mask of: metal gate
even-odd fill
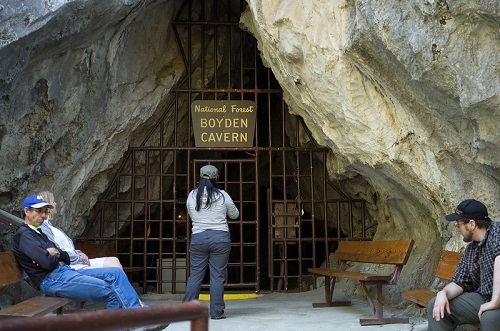
[[[259,225],[256,216],[258,212],[257,194],[258,190],[257,183],[257,166],[254,158],[250,159],[218,160],[193,160],[194,165],[193,170],[199,169],[206,164],[211,164],[215,166],[219,169],[219,179],[218,186],[228,192],[236,204],[240,212],[239,218],[235,220],[228,219],[228,223],[231,236],[231,253],[227,271],[225,288],[259,289],[259,275],[257,268],[260,263],[259,252]],[[207,279],[201,287],[208,287],[209,280]],[[194,173],[193,178],[198,178],[200,173]],[[192,187],[195,187],[196,181],[192,183]]]
[[[154,127],[145,136],[142,144],[127,151],[111,185],[100,198],[92,213],[92,220],[79,240],[112,241],[124,266],[143,266],[143,271],[133,279],[146,290],[177,293],[183,292],[189,271],[188,251],[190,234],[189,218],[186,214],[185,199],[198,180],[200,167],[210,162],[220,170],[220,186],[230,194],[240,210],[239,220],[228,220],[233,242],[226,280],[226,289],[303,291],[316,286],[315,281],[305,270],[323,263],[341,238],[365,238],[371,235],[365,230],[364,201],[346,198],[328,179],[326,168],[327,149],[317,145],[301,118],[290,114],[283,99],[283,92],[271,71],[262,64],[255,38],[239,28],[239,18],[245,7],[245,1],[223,0],[185,0],[172,25],[186,66],[186,76],[169,95],[170,102]],[[195,100],[251,100],[258,106],[253,147],[215,148],[195,147],[190,108]],[[202,287],[208,287],[208,279]]]
[[[315,278],[307,273],[307,268],[320,266],[324,263],[329,266],[329,255],[335,251],[339,240],[365,239],[370,237],[373,232],[365,227],[365,200],[350,199],[333,186],[332,182],[328,180],[326,165],[327,150],[321,148],[310,146],[308,147],[286,147],[278,149],[272,149],[267,153],[282,166],[269,168],[271,181],[268,193],[268,234],[269,258],[268,262],[270,285],[270,291],[305,291],[316,287]]]

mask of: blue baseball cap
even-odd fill
[[[47,206],[47,207],[52,208],[54,207],[46,201],[41,195],[33,195],[26,198],[23,203],[23,211],[25,207],[26,208],[39,208]]]

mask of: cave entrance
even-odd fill
[[[304,291],[316,286],[314,278],[307,273],[307,268],[321,266],[335,249],[340,239],[365,239],[369,237],[365,224],[365,205],[363,200],[352,199],[342,193],[328,177],[326,166],[328,149],[318,145],[302,119],[290,113],[283,97],[283,91],[270,69],[263,66],[255,38],[240,28],[239,19],[246,6],[245,1],[223,0],[186,1],[182,5],[172,25],[187,73],[164,101],[165,107],[156,124],[144,132],[143,142],[138,146],[131,146],[125,154],[116,175],[93,209],[91,220],[79,240],[91,240],[115,245],[123,266],[142,266],[143,271],[131,279],[148,291],[183,293],[189,272],[189,258],[190,222],[186,212],[185,199],[198,180],[200,167],[208,163],[215,165],[220,171],[219,185],[230,194],[240,210],[239,220],[229,220],[232,242],[232,248],[226,280],[226,290],[275,291]],[[253,147],[197,147],[194,140],[193,121],[190,110],[192,103],[201,100],[249,100],[255,103],[257,112]],[[202,289],[209,288],[207,278]]]

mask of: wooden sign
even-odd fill
[[[253,147],[254,141],[255,124],[257,111],[255,102],[246,100],[197,100],[192,103],[191,108],[194,135],[196,147]]]

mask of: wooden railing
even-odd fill
[[[142,308],[121,309],[113,310],[104,310],[88,312],[79,312],[63,315],[55,315],[36,318],[16,318],[2,319],[0,323],[0,331],[65,331],[69,330],[76,331],[107,331],[124,330],[137,327],[185,321],[191,321],[191,331],[208,331],[208,308],[206,304],[198,301],[170,304],[163,304]]]

